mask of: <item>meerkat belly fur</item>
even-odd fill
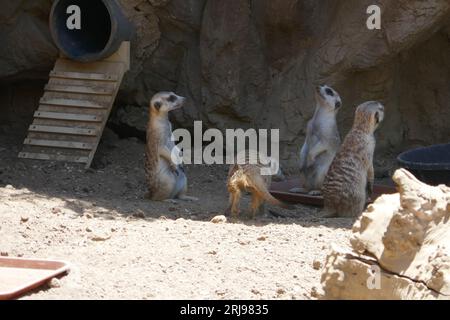
[[[230,166],[227,182],[227,188],[230,196],[229,201],[229,206],[226,213],[236,218],[240,213],[239,205],[242,192],[247,192],[251,193],[251,203],[250,212],[253,219],[258,213],[262,214],[264,211],[264,203],[267,202],[273,205],[288,209],[292,209],[292,206],[276,199],[270,194],[269,189],[271,184],[272,178],[284,179],[284,176],[280,168],[275,176],[261,174],[263,168],[267,168],[269,166],[267,161],[264,161],[265,165],[259,161],[250,162],[248,156],[244,164],[235,164]]]
[[[341,141],[336,121],[336,116],[342,105],[341,99],[338,93],[329,86],[323,86],[318,86],[315,93],[316,107],[313,118],[308,122],[305,142],[300,151],[300,174],[302,185],[301,187],[292,189],[291,192],[304,193],[309,193],[313,195],[320,195],[324,179],[328,171],[330,165],[340,145]]]
[[[155,95],[150,102],[149,113],[149,119],[147,127],[147,137],[145,157],[145,168],[148,191],[148,198],[159,201],[171,199],[190,200],[196,200],[195,198],[186,196],[187,188],[187,179],[180,161],[174,162],[174,159],[179,159],[179,151],[175,145],[172,138],[172,127],[168,117],[169,112],[183,107],[186,99],[171,92],[162,92]]]
[[[378,102],[369,101],[360,105],[356,110],[354,123],[352,128],[346,137],[341,147],[331,165],[323,186],[323,192],[325,211],[326,215],[330,217],[357,217],[363,212],[368,199],[372,193],[374,177],[373,161],[373,157],[376,141],[374,135],[375,131],[384,118],[384,106]]]

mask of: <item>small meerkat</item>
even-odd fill
[[[174,159],[180,160],[180,150],[176,147],[172,138],[172,127],[168,115],[170,111],[176,110],[182,108],[186,99],[171,92],[161,92],[154,95],[150,102],[149,111],[149,118],[147,126],[147,137],[145,157],[145,168],[148,191],[147,197],[153,200],[160,201],[172,199],[189,200],[194,201],[198,199],[186,196],[187,188],[187,179],[180,161],[174,162]]]
[[[346,137],[341,147],[331,165],[323,186],[323,192],[325,211],[326,216],[331,217],[357,217],[363,212],[368,199],[373,191],[374,175],[373,158],[376,142],[374,133],[384,118],[384,108],[381,103],[373,101],[362,103],[356,110],[354,123],[352,128]]]
[[[300,151],[300,178],[302,185],[298,188],[291,189],[290,192],[301,193],[308,193],[311,195],[320,195],[322,186],[330,165],[340,145],[341,141],[336,121],[336,116],[342,105],[341,99],[338,93],[333,89],[327,85],[317,86],[315,91],[316,108],[313,118],[308,122],[305,142]]]
[[[250,213],[254,219],[258,213],[263,214],[264,212],[264,203],[267,202],[274,205],[291,210],[294,207],[276,199],[270,194],[269,190],[272,180],[272,175],[262,175],[261,173],[263,168],[267,168],[271,165],[264,165],[259,160],[256,164],[252,164],[246,159],[246,164],[235,164],[230,166],[227,182],[227,188],[230,195],[229,202],[229,206],[226,211],[226,214],[230,214],[235,219],[239,214],[239,205],[242,192],[247,192],[251,193],[252,201],[251,199]],[[275,176],[273,177],[282,180],[284,176],[280,168]]]

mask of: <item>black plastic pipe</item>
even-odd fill
[[[132,26],[123,13],[122,9],[117,0],[55,0],[50,14],[50,30],[55,43],[64,55],[73,60],[84,62],[91,62],[100,60],[108,57],[115,53],[119,48],[122,42],[130,40],[132,35]],[[71,18],[73,11],[68,12],[68,8],[75,5],[79,8],[80,16],[80,29],[76,28],[68,28],[67,21]]]

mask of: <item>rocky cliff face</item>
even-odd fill
[[[416,145],[447,142],[450,131],[448,120],[450,116],[450,2],[446,0],[377,0],[382,9],[382,30],[371,31],[366,28],[367,8],[374,1],[366,0],[239,0],[231,1],[209,0],[121,0],[127,15],[137,28],[133,46],[132,70],[128,74],[119,96],[118,108],[132,105],[116,115],[115,122],[140,128],[143,124],[128,120],[139,118],[153,93],[162,90],[173,90],[189,98],[189,106],[174,119],[179,126],[192,127],[194,120],[203,120],[205,126],[221,128],[281,128],[281,154],[287,166],[295,165],[299,148],[304,138],[306,123],[313,113],[313,86],[326,82],[340,92],[344,106],[338,118],[342,136],[350,129],[356,105],[366,100],[381,100],[386,106],[386,120],[378,134],[377,165],[381,172],[388,166],[384,161],[402,150]],[[57,51],[52,43],[47,26],[47,18],[51,4],[51,0],[19,1],[0,0],[1,9],[0,16],[0,97],[10,81],[28,82],[30,78],[45,79],[57,55]]]

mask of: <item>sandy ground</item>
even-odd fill
[[[93,168],[86,172],[81,166],[69,164],[20,160],[16,158],[21,146],[22,136],[8,136],[6,128],[0,128],[0,251],[2,255],[65,260],[71,264],[71,271],[69,275],[23,298],[28,299],[312,299],[311,289],[320,286],[321,271],[313,267],[314,261],[323,263],[331,244],[347,246],[352,221],[347,219],[319,219],[318,209],[299,205],[292,213],[296,218],[278,218],[269,213],[252,221],[244,219],[235,223],[214,224],[209,221],[223,212],[227,204],[225,181],[227,170],[225,166],[188,166],[187,171],[191,195],[201,198],[199,202],[174,204],[153,202],[143,199],[146,190],[142,163],[144,145],[136,139],[120,140],[108,130],[99,148]]]

